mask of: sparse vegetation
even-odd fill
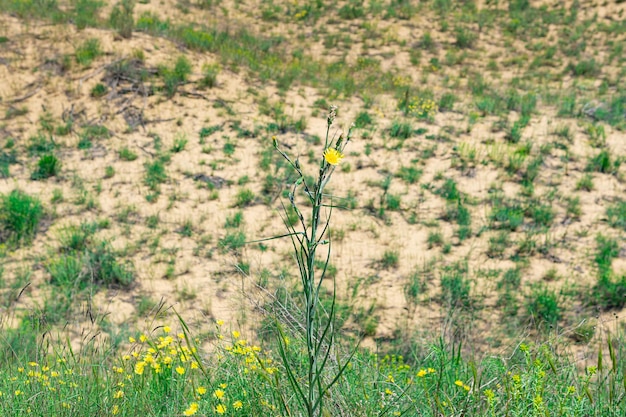
[[[258,2],[188,1],[0,0],[0,207],[0,415],[79,416],[85,415],[410,416],[613,416],[626,414],[624,377],[626,177],[623,137],[626,127],[624,3],[427,1],[383,0],[342,2],[269,0]],[[332,127],[325,138],[316,131],[323,122]]]

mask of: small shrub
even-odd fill
[[[145,170],[144,177],[144,182],[153,192],[158,192],[160,187],[158,187],[168,179],[167,174],[164,162],[158,159],[144,165]]]
[[[133,0],[121,0],[112,9],[109,20],[110,25],[114,28],[121,37],[128,39],[132,37],[132,32],[134,25],[134,20],[133,16],[135,1]]]
[[[365,111],[363,111],[359,113],[355,119],[354,124],[356,128],[364,128],[369,126],[373,124],[373,120],[369,113]]]
[[[443,236],[441,232],[435,231],[430,231],[428,235],[427,240],[427,244],[429,249],[430,249],[435,246],[442,246],[444,242]]]
[[[411,137],[413,133],[413,129],[412,125],[408,122],[400,122],[395,119],[389,129],[389,133],[392,138],[407,139]]]
[[[418,182],[424,172],[420,169],[416,168],[413,166],[401,166],[396,174],[396,176],[404,181],[408,184],[414,184]]]
[[[619,167],[620,162],[616,160],[617,161],[612,161],[611,155],[608,150],[602,150],[595,156],[590,158],[588,165],[587,164],[586,170],[591,172],[610,173],[614,173],[615,169]]]
[[[138,155],[127,147],[123,147],[119,152],[119,158],[124,161],[133,161],[137,159]]]
[[[613,227],[622,229],[626,231],[626,201],[621,201],[612,205],[607,208],[607,214],[609,225]]]
[[[382,259],[381,257],[380,263],[381,267],[385,269],[396,268],[398,267],[399,261],[399,255],[397,251],[391,250],[386,250],[383,254]]]
[[[236,196],[235,207],[243,208],[252,204],[255,198],[255,194],[250,190],[246,188],[244,188],[239,191]]]
[[[99,40],[95,38],[90,38],[83,42],[75,51],[75,56],[76,62],[80,65],[85,66],[89,66],[93,60],[102,54],[102,52]]]
[[[246,239],[245,233],[241,231],[235,231],[233,232],[229,232],[222,238],[218,242],[218,246],[222,253],[225,253],[229,251],[237,251],[245,245]]]
[[[472,306],[472,300],[470,296],[471,282],[466,276],[467,268],[461,265],[455,265],[446,269],[448,270],[441,276],[441,297],[445,306],[452,310],[455,309],[470,310]]]
[[[466,28],[462,27],[457,27],[455,30],[455,44],[457,47],[462,49],[471,48],[474,46],[477,36],[470,30]]]
[[[591,174],[587,173],[582,176],[579,180],[576,185],[576,190],[592,191],[594,188],[593,181],[593,177]]]
[[[205,88],[214,88],[217,84],[217,77],[219,74],[221,68],[220,68],[219,64],[205,64],[202,68],[202,72],[203,76],[199,81],[199,86]]]
[[[191,63],[186,56],[180,56],[176,61],[172,69],[165,67],[160,69],[160,74],[163,78],[165,91],[168,98],[173,97],[180,85],[186,82],[192,70]]]
[[[232,215],[226,218],[225,228],[237,228],[241,226],[243,222],[243,212],[239,211],[238,211]]]
[[[98,98],[102,97],[107,94],[108,90],[106,86],[101,83],[97,83],[91,90],[90,95],[94,98]]]
[[[188,141],[185,135],[177,135],[172,146],[170,150],[173,153],[178,153],[184,150],[188,142]]]
[[[534,289],[530,295],[526,306],[529,316],[533,318],[533,319],[551,326],[555,325],[561,319],[561,310],[557,295],[553,290],[539,287]]]
[[[47,154],[40,157],[40,158],[37,164],[37,168],[31,175],[31,179],[36,180],[41,180],[49,178],[57,175],[60,171],[61,163],[55,155],[51,154]]]

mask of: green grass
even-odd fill
[[[28,194],[18,189],[15,189],[8,194],[0,195],[0,242],[18,245],[29,243],[33,239],[37,232],[39,224],[44,214],[44,209],[39,199]]]
[[[59,174],[61,167],[61,163],[55,155],[51,154],[46,154],[41,156],[37,163],[37,167],[31,175],[31,180],[44,180]]]
[[[621,229],[626,231],[626,201],[619,201],[608,207],[606,212],[608,218],[608,222],[610,226]]]
[[[98,57],[103,54],[101,48],[100,41],[96,38],[91,38],[86,40],[77,47],[75,51],[75,59],[78,64],[82,66],[88,66]],[[89,1],[87,0],[80,0],[83,1]]]

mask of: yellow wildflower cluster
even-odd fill
[[[63,357],[59,357],[55,360],[47,356],[43,362],[37,362],[31,361],[23,366],[18,366],[15,373],[7,380],[10,384],[11,390],[5,393],[0,390],[0,397],[8,397],[13,396],[14,400],[23,399],[27,401],[34,397],[32,393],[38,393],[47,392],[54,396],[63,399],[58,404],[65,409],[71,409],[75,406],[84,401],[78,388],[84,376],[74,372],[73,368],[67,364],[67,360]]]
[[[143,334],[139,336],[139,342],[131,351],[129,355],[125,355],[121,358],[126,361],[132,358],[135,360],[133,367],[133,373],[140,376],[149,370],[157,374],[169,371],[173,369],[178,375],[184,375],[190,369],[197,369],[199,366],[195,359],[196,347],[189,347],[181,342],[185,339],[184,333],[179,334],[176,339],[168,334],[172,329],[166,325],[163,329],[165,336],[160,336],[154,340],[150,340]],[[118,367],[113,370],[118,373],[123,373],[125,370]],[[128,339],[132,343],[136,343],[136,339],[132,337]]]
[[[414,97],[408,105],[408,113],[416,117],[426,119],[431,119],[438,111],[438,105],[434,100],[426,98]]]
[[[268,375],[272,375],[279,371],[271,358],[266,358],[259,346],[255,345],[249,345],[245,339],[240,338],[240,333],[235,330],[232,334],[234,339],[232,345],[225,346],[224,350],[232,357],[238,358],[241,362],[243,366],[243,372],[246,374],[250,372],[264,373]]]

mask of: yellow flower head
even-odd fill
[[[223,390],[219,389],[216,389],[214,393],[215,398],[220,399],[222,399],[224,397],[225,393]]]
[[[226,411],[226,406],[222,404],[218,404],[215,408],[216,413],[219,414],[224,414]]]
[[[175,369],[178,374],[183,375],[185,372],[185,368],[181,366],[179,366]]]
[[[207,391],[207,389],[205,387],[201,386],[199,386],[196,390],[199,395],[204,395]]]
[[[237,410],[241,409],[243,406],[243,405],[242,401],[238,400],[233,403],[233,408]]]
[[[196,414],[198,410],[199,406],[197,402],[194,402],[190,404],[190,405],[183,413],[183,415],[187,416],[191,416]]]
[[[325,161],[329,164],[334,166],[339,164],[344,157],[342,153],[337,150],[333,148],[327,148],[324,152],[323,156],[324,156]]]

